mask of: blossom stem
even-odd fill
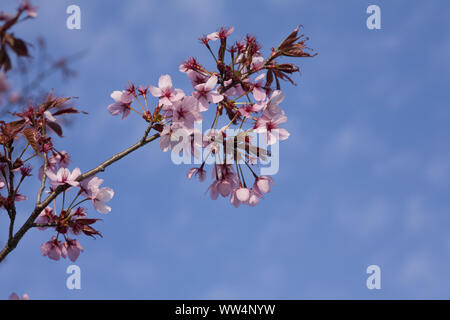
[[[29,145],[28,141],[25,147],[18,158],[19,159],[21,159],[23,155],[27,149]]]
[[[72,206],[72,204],[68,209],[68,210],[72,208],[76,207],[80,204],[91,199],[87,198],[86,198],[78,202]]]
[[[252,173],[256,180],[257,177],[258,179],[258,176],[251,167],[246,160],[245,163]]]
[[[209,52],[210,52],[214,59],[217,65],[218,61],[215,55],[211,49],[209,45],[206,45],[207,48]]]
[[[66,191],[63,191],[62,200],[62,212],[64,210],[65,200]]]
[[[143,106],[137,96],[135,97],[143,112],[145,113],[146,112]]]
[[[239,163],[238,166],[238,167],[241,173],[242,180],[244,185],[244,188],[248,188],[247,187],[244,176],[242,169]]]
[[[38,154],[36,153],[34,154],[22,162],[24,163],[30,160],[36,156]]]
[[[72,208],[74,203],[81,193],[81,189],[74,198],[70,204],[68,208],[69,211],[71,208]]]

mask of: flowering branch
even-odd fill
[[[211,172],[212,184],[206,189],[212,199],[227,198],[234,207],[242,205],[255,206],[271,189],[273,178],[265,174],[257,175],[256,166],[270,157],[275,146],[281,141],[288,139],[290,133],[282,126],[287,120],[286,112],[279,106],[285,97],[281,89],[280,79],[295,85],[291,75],[299,71],[299,67],[291,63],[279,63],[279,59],[286,57],[302,58],[315,56],[305,44],[308,38],[298,34],[299,26],[276,48],[272,48],[270,55],[264,58],[259,44],[254,36],[248,35],[230,45],[226,45],[235,28],[222,28],[199,39],[211,54],[215,63],[215,69],[209,71],[192,56],[179,66],[179,71],[185,74],[190,81],[193,91],[189,94],[173,85],[170,75],[161,75],[157,86],[135,86],[132,82],[123,90],[112,91],[111,98],[115,101],[106,107],[110,114],[125,119],[132,113],[137,113],[146,126],[144,134],[135,144],[111,157],[94,168],[84,173],[78,168],[69,171],[70,157],[66,151],[55,147],[57,137],[63,137],[63,127],[65,118],[76,114],[85,113],[68,104],[73,100],[68,97],[55,97],[51,91],[39,104],[30,104],[20,112],[13,113],[14,120],[7,122],[0,119],[0,144],[4,148],[0,152],[0,190],[7,186],[5,196],[0,193],[0,208],[7,212],[10,220],[7,242],[0,252],[1,263],[17,246],[26,233],[33,227],[42,230],[51,229],[54,233],[50,240],[41,245],[41,254],[55,261],[67,257],[74,262],[83,250],[78,240],[68,236],[84,234],[91,237],[102,236],[93,226],[100,219],[88,217],[86,208],[81,205],[89,201],[97,212],[107,215],[112,209],[106,204],[114,195],[114,190],[100,185],[104,182],[96,175],[132,152],[159,138],[161,151],[171,150],[173,157],[181,154],[186,158],[193,158],[200,166],[189,169],[186,176],[190,179],[195,175],[201,182],[206,179],[207,165],[212,164]],[[25,13],[30,17],[36,16],[36,9],[26,1],[19,8],[17,14],[7,17],[0,15],[0,21],[5,21],[0,28],[0,67],[6,74],[12,67],[9,56],[11,50],[18,56],[28,56],[27,44],[6,31],[19,21],[20,14]],[[20,193],[23,182],[31,175],[33,168],[29,163],[37,163],[39,167],[37,174],[40,184],[35,205],[25,222],[15,233],[16,203],[27,200],[26,196]],[[211,109],[214,118],[209,130],[202,134],[203,114]],[[62,204],[57,209],[56,200],[59,196]],[[213,42],[218,43],[218,50],[214,53]],[[152,106],[150,98],[158,101]],[[152,129],[157,133],[149,136]],[[44,192],[49,195],[43,199]]]
[[[57,225],[56,223],[37,224],[35,221],[44,208],[45,208],[60,194],[68,189],[70,185],[67,184],[58,186],[43,202],[39,201],[27,220],[14,236],[11,236],[5,246],[0,252],[0,262],[2,262],[11,251],[15,249],[17,245],[29,229],[33,227],[38,227],[42,228],[47,227],[53,227]],[[160,137],[159,132],[149,137],[147,137],[149,130],[147,130],[142,141],[142,139],[137,143],[121,152],[116,154],[94,168],[84,174],[80,175],[75,179],[79,182],[91,177],[100,172],[103,172],[107,167],[121,159],[127,155]],[[42,179],[44,185],[45,178],[45,174]]]

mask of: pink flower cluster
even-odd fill
[[[206,176],[205,166],[208,158],[213,158],[212,183],[207,190],[213,200],[219,197],[230,197],[230,201],[236,208],[242,204],[253,206],[268,192],[273,181],[271,177],[256,175],[254,168],[259,159],[265,159],[270,153],[270,146],[287,139],[290,133],[281,126],[287,122],[287,117],[279,105],[285,97],[280,88],[280,79],[293,83],[290,75],[300,69],[291,63],[277,63],[278,57],[312,57],[306,50],[305,41],[309,39],[298,36],[299,27],[295,29],[267,58],[263,57],[260,45],[253,36],[249,35],[227,47],[227,41],[235,28],[222,28],[216,32],[203,36],[200,41],[210,52],[216,63],[217,70],[209,71],[192,56],[179,66],[180,72],[185,73],[191,84],[193,90],[189,95],[179,88],[175,88],[169,75],[161,75],[157,86],[141,86],[137,88],[132,84],[122,91],[114,91],[111,95],[115,102],[106,108],[113,115],[121,115],[123,120],[133,111],[139,114],[156,130],[160,132],[160,147],[164,152],[170,150],[178,154],[180,144],[183,150],[188,150],[196,159],[206,149],[207,155],[200,167],[190,169],[187,174],[189,180],[195,175],[203,182]],[[213,121],[209,131],[203,135],[197,128],[203,123],[202,113],[209,111],[212,103],[215,107]],[[260,134],[265,138],[266,146],[262,148],[254,145],[253,134]],[[248,169],[254,180],[252,186],[248,188],[243,168]],[[149,94],[158,99],[152,111],[149,106]],[[212,42],[219,42],[219,48],[216,55],[211,46]],[[218,127],[222,116],[227,116],[228,120]],[[228,132],[232,125],[237,129],[234,135]],[[227,160],[229,155],[234,156],[232,161]],[[132,107],[134,100],[139,107]]]
[[[10,215],[15,214],[16,210],[15,206],[17,202],[24,201],[27,197],[19,193],[25,179],[32,175],[33,167],[27,163],[37,157],[46,160],[39,169],[37,175],[44,187],[48,186],[47,193],[51,194],[59,187],[62,192],[62,205],[57,212],[55,200],[53,209],[49,205],[41,211],[33,226],[43,230],[51,228],[56,231],[50,241],[41,244],[41,251],[43,255],[55,260],[68,257],[71,261],[75,261],[83,250],[82,246],[76,239],[69,237],[69,233],[76,236],[83,234],[93,237],[102,235],[91,226],[100,219],[87,218],[86,209],[80,206],[84,202],[90,201],[95,209],[102,214],[108,214],[112,209],[106,204],[114,197],[114,191],[110,188],[101,186],[103,180],[94,175],[90,177],[81,179],[81,170],[77,168],[69,170],[71,159],[70,155],[64,150],[60,151],[56,150],[53,144],[53,138],[42,133],[50,130],[62,137],[62,131],[59,117],[63,115],[79,113],[76,109],[64,105],[69,99],[61,98],[55,98],[50,95],[40,106],[35,107],[31,106],[21,113],[14,113],[20,120],[9,123],[1,123],[0,129],[0,140],[5,141],[7,146],[18,138],[19,132],[26,138],[27,144],[16,160],[12,160],[12,150],[6,150],[5,154],[0,153],[0,190],[6,189],[7,196],[0,195],[0,206],[6,210]],[[72,190],[76,191],[70,203],[65,202]],[[31,149],[33,155],[24,159],[25,152]],[[20,179],[14,179],[18,175]]]
[[[9,296],[9,300],[30,300],[28,293],[27,295],[26,293],[20,296],[16,293],[14,292]]]
[[[52,236],[51,240],[42,244],[41,249],[42,254],[53,260],[57,260],[68,257],[71,261],[75,261],[83,250],[81,244],[75,239],[69,238],[68,234],[78,235],[83,234],[93,237],[101,234],[91,226],[100,219],[87,218],[86,209],[78,205],[89,200],[97,211],[103,214],[109,213],[111,209],[106,203],[114,197],[114,192],[111,188],[99,186],[104,182],[96,176],[85,179],[80,182],[77,179],[81,174],[80,168],[76,168],[71,172],[67,167],[70,161],[70,156],[64,151],[60,152],[55,152],[49,159],[49,168],[46,173],[50,183],[53,187],[68,185],[71,186],[64,193],[68,192],[73,187],[77,188],[77,194],[67,208],[62,208],[57,216],[54,212],[55,210],[50,207],[46,207],[40,214],[36,222],[36,226],[43,231],[49,227],[54,228],[56,232],[56,236]],[[65,243],[58,240],[59,234],[64,237]],[[76,202],[81,197],[82,199]]]

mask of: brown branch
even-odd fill
[[[7,147],[7,159],[9,175],[9,184],[8,193],[10,201],[10,206],[8,206],[8,212],[10,219],[9,231],[8,236],[8,242],[12,241],[13,236],[15,219],[16,215],[15,198],[16,193],[14,187],[14,174],[13,169],[12,154],[12,147],[10,143]]]
[[[69,188],[71,186],[66,184],[58,186],[45,200],[37,204],[27,220],[0,252],[0,263],[4,260],[9,253],[15,249],[19,242],[29,229],[35,225],[34,222],[41,212],[46,207],[61,193]],[[160,137],[159,132],[149,137],[142,139],[137,143],[121,152],[116,154],[96,167],[78,177],[77,181],[82,181],[100,172],[104,171],[107,167],[121,159],[127,155]],[[147,130],[145,134],[148,134]]]
[[[39,190],[36,202],[36,206],[37,205],[41,202],[42,195],[45,188],[46,177],[46,173],[48,166],[48,158],[47,153],[44,153],[44,161],[43,174],[41,179],[41,183],[40,190]]]

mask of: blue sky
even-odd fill
[[[313,0],[217,1],[47,1],[35,1],[40,7],[38,18],[18,27],[15,34],[32,41],[39,35],[45,36],[54,55],[67,55],[85,49],[90,51],[85,58],[75,63],[78,77],[63,86],[57,77],[47,85],[60,93],[79,97],[77,103],[90,114],[81,117],[65,134],[59,145],[72,154],[73,165],[88,170],[112,154],[135,142],[145,129],[145,124],[135,117],[122,121],[109,115],[105,108],[111,101],[109,94],[132,81],[138,84],[156,84],[160,74],[170,74],[177,86],[190,91],[188,79],[178,71],[178,64],[190,55],[209,62],[208,52],[196,41],[198,37],[223,25],[235,27],[234,40],[246,33],[256,34],[266,53],[300,23],[311,40],[308,44],[320,53],[315,59],[299,60],[303,75],[295,75],[298,87],[284,86],[286,98],[282,104],[290,120],[286,125],[292,136],[281,145],[280,168],[273,191],[256,207],[233,208],[225,199],[213,201],[203,194],[208,185],[185,179],[186,166],[175,166],[157,144],[152,144],[111,167],[100,177],[117,192],[110,203],[113,209],[99,226],[105,238],[97,240],[81,239],[85,251],[76,263],[82,269],[82,290],[68,291],[65,285],[68,261],[55,262],[40,256],[39,245],[51,237],[49,232],[30,232],[0,268],[0,297],[6,298],[11,292],[28,293],[33,299],[245,299],[343,299],[450,298],[450,290],[445,284],[450,282],[450,150],[449,137],[450,33],[446,14],[450,9],[449,1],[351,1]],[[382,30],[371,31],[366,28],[366,7],[371,4],[380,5],[382,14]],[[68,30],[65,26],[69,4],[79,4],[82,15],[82,30]],[[381,290],[367,290],[366,285],[366,267],[373,264],[381,266]],[[7,218],[0,214],[0,237],[5,240]],[[9,0],[3,6],[13,8],[17,2]],[[29,207],[23,205],[21,220]]]

